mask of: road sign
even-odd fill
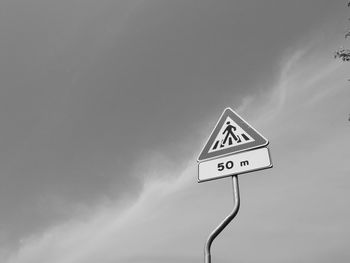
[[[203,149],[200,154],[198,158],[198,162],[219,157],[244,151],[254,149],[268,145],[268,140],[265,138],[257,131],[244,120],[235,112],[231,108],[226,108],[220,118],[216,125]]]
[[[272,164],[268,148],[264,147],[265,148],[261,148],[232,155],[216,159],[213,159],[199,163],[198,166],[198,182],[202,182],[239,174],[255,171],[272,167]]]
[[[236,113],[231,108],[226,108],[222,114],[198,158],[198,182],[207,181],[230,176],[232,177],[234,200],[234,207],[232,211],[209,236],[206,242],[204,252],[204,263],[211,263],[211,255],[210,250],[212,242],[233,219],[237,214],[240,204],[238,184],[238,174],[250,172],[273,167],[268,148],[268,140],[266,139]]]

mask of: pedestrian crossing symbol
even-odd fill
[[[235,153],[253,149],[265,146],[269,143],[266,138],[265,138],[252,127],[245,121],[235,112],[230,108],[226,108],[220,118],[207,142],[198,158],[198,161],[201,161],[214,158],[221,156]]]

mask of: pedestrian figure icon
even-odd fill
[[[252,138],[243,130],[234,121],[228,117],[224,123],[224,124],[220,131],[211,148],[211,152],[212,151],[218,150],[248,142],[252,140]]]
[[[223,141],[223,144],[226,144],[227,140],[232,136],[232,138],[238,143],[242,141],[240,140],[239,136],[236,136],[233,131],[236,131],[236,127],[230,124],[230,121],[226,122],[227,126],[224,131],[223,133],[225,134],[226,132],[226,135]],[[230,144],[229,142],[230,146],[232,144],[232,140]]]

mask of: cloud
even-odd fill
[[[133,254],[133,245],[128,243],[130,239],[141,238],[141,242],[145,242],[146,246],[153,242],[160,242],[156,239],[153,239],[151,234],[155,230],[145,229],[146,225],[150,224],[154,227],[154,220],[157,220],[158,208],[164,206],[163,201],[171,199],[174,194],[183,191],[184,186],[191,180],[193,180],[194,169],[193,165],[189,165],[182,173],[179,177],[166,178],[154,180],[145,183],[144,191],[133,205],[127,208],[123,208],[110,206],[101,208],[96,211],[95,215],[85,221],[77,221],[73,219],[69,222],[49,229],[43,234],[38,236],[34,236],[23,241],[19,250],[6,260],[7,263],[22,262],[45,262],[49,261],[54,263],[63,262],[97,262],[91,259],[105,255],[108,259],[108,253],[112,257],[116,256],[115,251],[119,257],[126,256],[130,253]],[[135,233],[135,229],[140,230],[139,234]]]
[[[346,70],[333,61],[328,61],[312,48],[297,50],[284,62],[278,82],[266,97],[266,101],[253,109],[260,112],[250,123],[270,139],[272,156],[275,165],[273,169],[255,176],[242,176],[242,208],[236,221],[214,245],[215,254],[225,258],[247,259],[253,262],[311,262],[326,252],[340,254],[340,261],[348,256],[345,248],[348,232],[349,213],[345,211],[348,196],[346,187],[350,182],[344,175],[349,172],[345,164],[348,159],[348,131],[343,127],[346,120],[336,116],[348,107],[349,92],[343,79]],[[147,172],[152,176],[144,176],[145,182],[143,191],[134,203],[127,207],[119,207],[112,204],[101,207],[89,218],[75,219],[47,230],[44,234],[24,240],[19,249],[6,259],[5,263],[34,263],[49,262],[56,263],[129,262],[174,262],[180,258],[184,263],[201,260],[204,241],[208,233],[227,213],[231,204],[230,186],[223,180],[197,185],[196,180],[195,157],[179,172],[180,176],[158,176],[166,172],[172,164],[159,152],[147,160],[152,160],[152,166]],[[244,115],[252,115],[250,108],[256,101],[256,97],[251,95],[240,108]],[[140,168],[148,162],[141,161]],[[166,163],[164,168],[158,163]],[[330,140],[324,138],[330,134]],[[327,174],[333,172],[332,178]],[[341,181],[337,184],[333,179]]]

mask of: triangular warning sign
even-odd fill
[[[198,157],[198,161],[200,161],[234,153],[257,148],[265,146],[268,144],[268,140],[252,127],[235,112],[231,108],[226,108],[221,116],[202,151]]]

